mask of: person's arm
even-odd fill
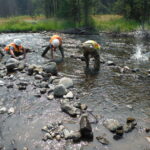
[[[14,53],[14,48],[12,47],[10,47],[10,53],[13,58],[17,59],[17,58]]]
[[[41,56],[44,57],[45,55],[51,47],[50,46],[49,44],[43,52]]]

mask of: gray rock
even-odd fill
[[[52,62],[48,64],[43,67],[43,70],[47,73],[51,73],[53,75],[57,75],[58,70],[57,72],[57,66],[55,62]]]
[[[92,140],[93,138],[93,134],[91,125],[88,118],[87,114],[83,114],[81,117],[80,122],[80,131],[82,138],[89,140]]]
[[[37,74],[36,76],[35,74],[35,79],[38,80],[42,80],[43,78],[43,76]]]
[[[63,96],[64,98],[73,99],[74,96],[72,92],[71,91],[69,92],[65,95]]]
[[[80,109],[79,109],[75,107],[71,104],[68,102],[66,101],[68,100],[64,100],[62,101],[61,102],[61,107],[62,111],[63,111],[70,115],[71,116],[76,117],[76,116],[81,114]]]
[[[13,58],[12,58],[8,59],[8,61],[6,63],[6,67],[8,72],[13,70],[16,69],[19,65],[19,61]]]
[[[47,98],[49,100],[53,100],[54,98],[54,96],[52,95],[48,95]]]
[[[109,66],[114,66],[116,64],[112,61],[108,61],[107,64]]]
[[[113,132],[117,130],[115,129],[117,129],[121,126],[118,120],[110,119],[108,119],[104,121],[103,124],[106,128]]]
[[[0,114],[3,114],[7,112],[7,111],[6,107],[1,107],[0,110]]]
[[[99,136],[95,138],[102,144],[107,145],[109,144],[109,142],[106,138],[102,136]]]
[[[10,115],[15,113],[15,109],[12,107],[8,109],[8,114],[10,114]]]
[[[74,141],[79,141],[81,137],[81,133],[78,131],[70,131],[67,135],[66,137],[65,135],[65,139],[72,139]]]
[[[61,79],[60,78],[59,84],[63,84],[65,87],[66,88],[74,87],[73,86],[73,80],[70,78],[65,77]]]
[[[63,94],[64,96],[67,92],[66,88],[62,85],[60,84],[61,85],[57,85],[54,90],[54,96],[57,97],[63,97]]]
[[[0,86],[4,86],[5,84],[5,82],[0,80]]]

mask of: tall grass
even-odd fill
[[[22,17],[22,16],[20,17],[16,17],[4,19],[0,19],[0,32],[14,32],[25,31],[23,32],[30,31],[34,31],[32,32],[47,30],[45,31],[52,30],[61,30],[69,28],[74,27],[74,24],[68,21],[60,19],[53,18],[49,19],[47,19],[43,17],[34,18],[26,16]]]
[[[134,20],[127,20],[121,16],[119,15],[95,15],[97,16],[92,16],[92,18],[93,18],[96,29],[103,31],[114,32],[120,32],[133,31],[137,30],[140,26],[140,23],[139,23]]]

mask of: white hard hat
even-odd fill
[[[22,42],[20,39],[14,39],[14,43],[18,46],[21,46]]]
[[[60,45],[60,41],[58,39],[54,39],[51,44],[55,47],[58,47]]]

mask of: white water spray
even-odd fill
[[[131,58],[133,59],[141,62],[141,61],[145,62],[143,61],[148,61],[149,59],[148,55],[147,55],[143,53],[144,47],[142,44],[140,45],[136,45],[135,49],[135,53]]]
[[[149,54],[148,56],[145,52],[144,54],[145,49],[143,45],[143,42],[142,41],[145,35],[144,36],[144,32],[140,31],[137,31],[135,34],[135,39],[137,42],[137,43],[135,47],[135,54],[132,54],[134,55],[130,58],[139,62],[144,62],[149,60]]]

